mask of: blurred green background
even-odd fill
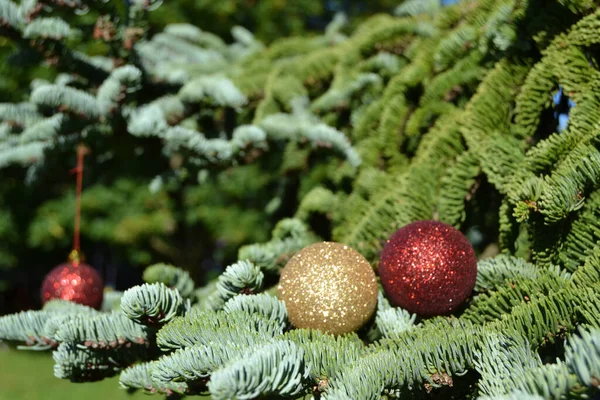
[[[86,261],[100,272],[108,286],[120,291],[140,283],[142,268],[156,262],[172,263],[189,271],[197,284],[204,284],[237,258],[237,249],[243,245],[267,240],[275,223],[293,212],[298,199],[294,198],[275,207],[271,201],[282,193],[297,193],[297,178],[284,177],[265,159],[251,165],[211,173],[199,186],[197,176],[177,167],[182,160],[164,158],[161,141],[155,138],[133,138],[128,135],[108,135],[88,140],[92,151],[85,159],[83,185],[81,242]],[[71,249],[73,225],[75,178],[69,172],[77,163],[74,149],[66,145],[57,147],[41,162],[25,167],[13,165],[1,169],[0,190],[0,315],[40,306],[38,291],[43,278],[48,271],[65,260]],[[267,45],[281,36],[319,34],[339,11],[349,16],[348,32],[359,21],[376,12],[392,12],[401,0],[354,1],[350,0],[183,0],[165,3],[150,13],[147,27],[150,35],[160,32],[169,23],[188,22],[231,42],[231,28],[237,25],[245,26]],[[0,37],[0,102],[19,102],[27,100],[31,81],[35,79],[53,80],[57,74],[35,52],[18,47],[10,40]],[[117,13],[124,10],[125,0],[110,0],[93,7],[85,15],[72,15],[70,10],[62,9],[51,14],[61,17],[83,34],[69,46],[92,55],[104,55],[108,53],[107,43],[92,36],[96,23],[109,12]],[[207,137],[219,136],[219,132],[203,131]],[[160,182],[158,190],[151,191],[152,182]]]
[[[197,284],[202,284],[235,260],[240,245],[267,240],[274,224],[295,206],[294,200],[273,214],[266,211],[275,193],[287,190],[277,173],[264,173],[273,169],[268,165],[255,164],[226,170],[210,176],[200,186],[195,176],[182,179],[174,171],[177,160],[162,158],[160,141],[151,139],[144,141],[120,135],[118,139],[104,138],[94,143],[91,155],[86,157],[82,204],[82,246],[87,262],[100,271],[107,285],[123,290],[141,282],[142,268],[154,262],[169,262],[189,270]],[[27,167],[11,166],[0,171],[0,315],[40,307],[39,290],[43,277],[56,265],[64,261],[71,248],[73,225],[75,178],[69,172],[76,164],[76,153],[69,147],[47,155],[44,162]],[[310,35],[321,32],[337,12],[344,12],[349,18],[348,30],[362,19],[377,12],[391,12],[402,0],[353,1],[349,0],[182,0],[166,3],[151,13],[148,28],[150,35],[160,32],[167,23],[187,22],[218,35],[227,42],[231,41],[231,27],[241,24],[267,45],[278,38],[293,35]],[[130,395],[118,386],[118,377],[96,383],[75,384],[53,377],[53,362],[50,352],[18,351],[0,343],[0,400],[109,399],[141,399],[145,394]],[[0,37],[0,102],[21,102],[27,99],[33,79],[53,80],[57,75],[52,67],[45,65],[35,52],[19,48],[10,40]],[[81,41],[68,44],[93,56],[106,53],[106,43],[91,38],[94,26],[104,12],[94,9],[84,15],[72,15],[64,9],[56,13],[83,33]],[[107,0],[107,9],[123,9],[126,0]],[[162,182],[160,189],[151,193],[149,187],[158,177]]]

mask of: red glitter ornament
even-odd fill
[[[98,309],[102,305],[104,287],[102,278],[95,269],[88,265],[74,261],[61,264],[47,274],[43,282],[41,292],[42,304],[52,299],[61,299],[71,301]]]
[[[450,225],[436,221],[418,221],[405,226],[394,233],[387,241],[381,254],[379,265],[379,273],[383,287],[391,303],[422,316],[430,316],[448,314],[454,310],[469,297],[474,287],[477,273],[477,261],[473,250],[467,238],[459,231]]]

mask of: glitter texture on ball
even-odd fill
[[[385,293],[392,304],[422,316],[444,315],[452,312],[469,297],[474,287],[477,273],[477,260],[471,245],[462,233],[450,225],[436,221],[418,221],[405,226],[394,233],[387,241],[381,254],[378,270]]]
[[[297,328],[312,328],[335,334],[349,333],[361,328],[371,317],[376,309],[378,291],[375,274],[370,264],[361,254],[348,246],[333,242],[321,242],[310,245],[294,255],[282,270],[278,289],[280,298],[285,302],[291,323]]]
[[[95,269],[86,264],[67,262],[56,267],[47,274],[43,282],[41,292],[41,299],[43,304],[52,299],[61,299],[71,301],[98,309],[102,305],[104,287],[102,278]]]

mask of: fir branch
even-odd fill
[[[478,88],[477,92],[472,98],[467,106],[461,131],[468,145],[478,156],[480,164],[489,181],[499,190],[504,193],[508,190],[508,184],[513,176],[511,172],[523,162],[524,154],[522,139],[509,135],[510,130],[509,125],[511,109],[510,100],[513,96],[514,91],[521,85],[527,70],[523,65],[514,65],[503,59],[486,76]]]
[[[330,380],[329,389],[323,394],[323,399],[379,399],[383,389],[395,389],[414,386],[424,381],[436,386],[431,377],[436,372],[445,372],[451,375],[464,373],[472,365],[479,329],[467,322],[454,319],[449,320],[437,319],[422,327],[409,331],[398,339],[390,340],[385,339],[339,374],[337,379]]]
[[[188,389],[185,382],[163,382],[160,384],[152,379],[151,372],[154,366],[155,362],[148,362],[144,363],[139,363],[122,370],[119,379],[119,383],[122,388],[129,389],[142,389],[151,394],[158,393],[164,393],[168,395],[175,393],[185,393]]]
[[[49,17],[47,18],[36,18],[32,21],[27,23],[23,31],[23,37],[29,39],[46,39],[63,40],[74,35],[75,31],[71,29],[68,23],[62,19],[57,17]]]
[[[227,267],[223,273],[219,276],[214,295],[215,299],[211,301],[209,300],[215,309],[221,309],[227,301],[240,294],[254,294],[258,292],[262,289],[264,275],[259,267],[246,260],[242,260]]]
[[[122,370],[119,377],[119,384],[121,388],[128,389],[142,389],[150,393],[155,393],[160,391],[156,388],[151,376],[151,371],[153,362],[148,362],[136,364]],[[185,389],[185,384],[180,385]]]
[[[234,26],[231,30],[231,34],[235,41],[227,49],[226,55],[227,53],[228,58],[241,61],[265,49],[263,43],[256,39],[252,33],[247,29],[241,26]]]
[[[586,259],[585,263],[581,266],[573,273],[572,278],[574,285],[579,288],[587,287],[591,287],[598,282],[600,282],[600,246],[596,245],[590,249],[590,255]]]
[[[338,209],[340,200],[335,193],[321,186],[315,187],[303,197],[296,211],[295,218],[296,218],[302,221],[308,221],[310,216],[316,213],[324,214],[327,218],[331,219],[335,210]]]
[[[380,145],[383,143],[390,143],[394,145],[386,146],[380,150],[383,156],[390,159],[390,164],[395,162],[399,158],[396,149],[401,147],[405,140],[404,134],[397,135],[399,132],[403,133],[408,118],[411,110],[406,95],[408,91],[416,86],[431,73],[433,66],[433,57],[430,50],[430,46],[434,46],[438,43],[438,39],[429,39],[422,42],[418,52],[412,59],[410,64],[388,82],[382,97],[382,104],[377,125],[378,138]]]
[[[551,223],[566,218],[568,214],[579,209],[583,206],[583,196],[598,178],[600,169],[600,153],[596,148],[597,144],[593,141],[581,143],[572,150],[564,161],[557,165],[551,176],[547,178],[538,203],[537,210],[543,215],[546,222]]]
[[[206,103],[217,106],[225,106],[235,108],[241,107],[246,104],[247,99],[235,86],[229,79],[217,76],[208,76],[195,79],[183,86],[179,93],[179,97],[185,102],[192,103]]]
[[[151,363],[140,364],[122,372],[121,385],[161,393],[199,394],[213,388],[215,398],[303,396],[312,388],[315,399],[375,399],[399,396],[425,385],[429,389],[448,383],[439,381],[475,369],[484,398],[560,398],[593,391],[599,379],[600,255],[597,239],[598,124],[599,80],[590,53],[600,41],[598,17],[589,0],[560,1],[535,15],[527,2],[485,0],[460,4],[439,10],[439,3],[407,1],[397,10],[407,18],[377,16],[362,24],[349,39],[340,34],[338,18],[323,37],[282,40],[265,51],[250,32],[238,27],[232,32],[236,42],[230,46],[190,25],[172,25],[149,41],[135,43],[135,56],[151,81],[151,90],[144,90],[144,104],[121,106],[128,84],[145,86],[139,71],[126,67],[116,70],[100,85],[114,66],[114,61],[73,52],[55,38],[67,36],[58,28],[47,39],[30,42],[48,59],[89,79],[97,98],[68,85],[86,86],[86,80],[61,75],[53,84],[35,82],[33,103],[0,106],[0,165],[41,159],[71,120],[69,112],[89,118],[81,137],[112,130],[111,110],[122,112],[132,136],[150,136],[162,141],[164,155],[182,154],[193,166],[228,166],[251,161],[273,142],[286,140],[284,172],[296,173],[309,165],[307,145],[334,149],[348,160],[338,172],[338,159],[298,179],[303,199],[294,219],[284,220],[273,230],[271,241],[241,248],[237,262],[215,284],[192,294],[201,297],[196,309],[188,311],[193,283],[185,273],[159,267],[155,281],[167,283],[150,296],[149,284],[121,300],[134,320],[163,318],[166,322],[157,335],[158,346],[170,353]],[[474,185],[478,176],[494,185],[501,200],[499,241],[507,255],[479,262],[477,292],[459,318],[434,318],[415,325],[415,316],[389,305],[381,294],[372,332],[384,338],[366,347],[353,335],[337,338],[312,331],[298,330],[282,333],[288,326],[284,304],[270,295],[237,296],[240,292],[261,290],[263,272],[276,273],[297,250],[319,239],[303,224],[315,213],[323,213],[333,227],[333,239],[349,244],[374,261],[389,233],[413,220],[439,218],[460,226],[471,208],[480,205]],[[119,314],[103,314],[60,303],[49,303],[44,311],[0,318],[0,333],[41,349],[67,339],[56,352],[56,375],[77,381],[102,379],[147,356],[145,343],[120,352],[110,351],[135,330],[147,331]],[[544,125],[552,93],[559,84],[576,103],[565,132],[549,135]],[[0,0],[1,29],[15,37],[35,8],[33,1],[23,1],[16,17],[14,3]],[[578,336],[566,341],[566,361],[542,365],[536,350],[573,332],[578,325],[587,325]],[[222,107],[226,112],[225,131],[234,133],[229,140],[198,132],[212,123],[220,128]],[[132,25],[139,23],[151,4],[136,0],[131,8]],[[591,13],[544,49],[548,41],[570,21],[581,16],[566,11]],[[535,265],[513,256],[531,251]],[[229,126],[231,107],[236,108],[235,123],[256,125]],[[518,39],[516,27],[533,37],[525,43]],[[45,119],[42,114],[58,107],[61,112]],[[564,13],[556,24],[551,18],[554,11]],[[215,306],[224,312],[197,311]],[[520,46],[530,43],[539,47],[533,51]],[[350,167],[363,166],[357,177]],[[163,95],[181,87],[178,95]],[[176,169],[184,178],[187,168]],[[571,275],[553,264],[564,265]]]
[[[98,311],[91,307],[70,301],[59,299],[52,299],[43,304],[42,310],[48,312],[54,312],[62,314],[83,313],[87,315],[94,315],[98,314]]]
[[[284,239],[291,238],[298,239],[310,235],[309,228],[305,223],[297,219],[293,218],[284,218],[277,223],[273,229],[272,233],[272,237],[275,239],[286,240]]]
[[[89,56],[84,53],[76,51],[68,52],[65,48],[63,58],[65,60],[64,65],[69,70],[75,73],[86,76],[86,78],[99,83],[104,81],[108,76],[110,71],[114,70],[115,64],[114,60],[108,57],[98,56]]]
[[[190,159],[197,165],[213,164],[220,165],[233,162],[243,157],[248,156],[254,151],[261,151],[267,148],[265,133],[258,127],[246,125],[238,126],[234,131],[230,141],[218,138],[208,139],[200,132],[179,126],[169,127],[163,108],[165,108],[165,112],[178,113],[170,115],[173,117],[183,111],[177,102],[160,103],[156,102],[133,111],[130,115],[128,129],[131,134],[137,136],[156,136],[162,138],[165,142],[165,152],[172,153],[184,149],[191,153]]]
[[[516,19],[520,19],[518,9],[522,7],[519,3],[513,2],[508,2],[508,4],[499,4],[491,11],[483,28],[484,32],[479,41],[479,49],[482,51],[489,51],[490,46],[503,52],[508,50],[512,47],[517,47],[518,43],[517,32],[514,21]]]
[[[141,347],[149,345],[147,329],[135,323],[119,312],[113,312],[111,313],[102,313],[93,317],[83,314],[78,314],[64,320],[61,326],[56,333],[56,339],[61,342],[70,343],[96,349],[111,349],[123,347],[130,348],[135,344]]]
[[[286,66],[285,72],[290,75],[294,76],[302,82],[311,86],[318,84],[320,82],[326,82],[331,78],[338,62],[340,61],[341,53],[339,49],[335,48],[326,48],[315,51],[302,58],[303,63],[291,63]]]
[[[324,38],[336,42],[335,37],[342,36],[341,40],[345,39],[340,33],[343,28],[348,25],[348,20],[346,15],[341,12],[337,12],[332,19],[325,28]]]
[[[22,103],[0,103],[0,120],[7,122],[11,124],[16,124],[22,126],[29,126],[42,120],[43,116],[39,112],[35,104],[28,102]]]
[[[540,122],[540,117],[541,113],[546,106],[548,97],[556,86],[556,84],[552,76],[552,68],[549,68],[550,59],[546,59],[536,64],[529,72],[520,92],[517,94],[515,110],[515,123],[512,129],[521,137],[532,137]]]
[[[63,128],[68,119],[65,115],[66,114],[58,113],[50,117],[39,121],[31,125],[20,134],[20,142],[23,144],[36,141],[44,141],[53,139],[57,137]]]
[[[565,363],[568,369],[571,373],[576,375],[578,379],[582,384],[593,387],[600,388],[600,329],[592,329],[580,328],[577,336],[571,337],[567,342],[565,350]]]
[[[398,307],[392,307],[381,291],[378,294],[377,310],[375,320],[376,327],[382,337],[390,339],[398,338],[403,335],[404,332],[413,328],[417,315],[415,314],[411,314],[407,311]]]
[[[265,316],[270,320],[277,321],[283,329],[287,328],[290,324],[288,320],[288,313],[284,303],[276,297],[265,293],[261,293],[254,295],[238,295],[233,297],[224,304],[223,311],[228,313],[237,311],[252,314],[256,314]]]
[[[257,314],[247,314],[243,312],[213,312],[209,311],[199,312],[192,311],[182,318],[177,318],[162,328],[157,335],[157,345],[164,350],[225,341],[236,343],[254,343],[257,337],[266,340],[282,333],[282,328],[278,321],[269,320],[264,316]]]
[[[282,239],[275,238],[268,242],[259,244],[247,245],[240,248],[238,254],[238,259],[245,259],[259,266],[266,271],[278,271],[295,253],[308,245],[318,241],[315,236],[309,234],[301,237],[292,237],[281,240]]]
[[[248,155],[253,149],[260,150],[265,150],[269,147],[266,142],[266,133],[259,127],[252,125],[241,125],[234,129],[230,143],[234,153],[238,153],[242,156]]]
[[[216,285],[218,282],[215,278],[203,286],[196,288],[194,292],[196,302],[193,306],[192,311],[196,312],[201,311],[213,311],[213,305],[209,301],[214,299],[213,295],[216,291]]]
[[[319,240],[308,228],[303,222],[297,219],[283,219],[277,223],[273,231],[271,241],[264,243],[257,243],[240,247],[238,254],[238,259],[243,260],[247,260],[265,270],[266,271],[276,271],[283,267],[290,257],[303,248]]]
[[[257,41],[251,31],[241,26],[237,25],[231,29],[231,33],[234,39],[241,44],[247,46],[251,46]]]
[[[24,342],[28,348],[35,350],[45,350],[56,346],[57,343],[45,335],[45,323],[57,314],[51,311],[23,311],[19,313],[0,317],[0,340],[9,341]]]
[[[364,349],[364,345],[358,336],[354,333],[343,336],[335,336],[315,330],[303,329],[294,329],[284,334],[282,338],[293,342],[304,351],[304,360],[310,377],[315,385],[319,387],[321,391],[327,388],[327,382],[339,374],[346,367],[357,360],[362,354]]]
[[[135,44],[135,51],[141,59],[141,65],[145,73],[152,76],[153,80],[162,83],[179,87],[191,78],[185,69],[183,65],[173,65],[163,60],[172,58],[174,54],[169,54],[159,45],[150,41],[142,41]]]
[[[44,337],[48,338],[49,342],[53,342],[55,348],[59,343],[59,338],[57,337],[57,333],[63,326],[66,323],[72,318],[74,317],[74,313],[64,312],[62,313],[56,312],[55,315],[47,319],[44,325],[43,329],[43,333]],[[93,317],[96,314],[92,314]]]
[[[441,179],[441,190],[438,196],[438,208],[439,220],[447,223],[459,228],[466,218],[465,205],[473,196],[476,188],[476,181],[477,177],[480,173],[480,169],[476,155],[471,152],[465,152],[457,158],[456,163],[449,168]]]
[[[464,24],[458,27],[441,40],[434,54],[435,66],[436,70],[439,71],[445,70],[451,64],[452,60],[460,58],[476,43],[479,37],[479,33],[476,27]]]
[[[514,389],[513,383],[515,378],[523,375],[541,366],[542,362],[538,354],[532,351],[526,340],[515,332],[512,334],[500,334],[495,332],[491,332],[481,336],[481,344],[475,358],[474,363],[475,368],[482,376],[478,385],[481,390],[481,393],[489,395],[500,395],[508,393]]]
[[[333,87],[311,103],[311,110],[316,113],[323,113],[330,110],[348,108],[353,98],[362,92],[372,88],[381,89],[382,83],[381,77],[379,75],[372,73],[361,73],[353,81],[344,83],[343,87],[337,88]]]
[[[23,17],[19,10],[18,6],[10,0],[0,0],[0,27],[7,26],[15,30],[20,30],[25,24]]]
[[[31,142],[23,145],[11,146],[5,149],[0,148],[0,168],[13,164],[27,165],[40,160],[44,159],[44,152],[48,146],[44,143],[38,142]]]
[[[161,386],[174,385],[183,381],[187,388],[195,393],[200,393],[208,391],[206,385],[212,373],[222,367],[231,360],[240,357],[248,348],[264,344],[265,343],[257,338],[256,342],[252,343],[219,342],[211,343],[205,345],[195,346],[179,349],[168,355],[162,357],[152,364],[151,375],[152,380],[156,385]]]
[[[183,299],[193,299],[195,285],[188,272],[180,268],[165,264],[159,263],[147,267],[144,271],[143,276],[143,280],[148,283],[155,283],[160,282],[170,288],[178,291]]]
[[[175,23],[165,26],[164,32],[171,35],[179,37],[200,46],[221,51],[225,49],[226,45],[224,41],[218,36],[208,32],[203,31],[196,26],[185,23]]]
[[[385,184],[370,194],[368,199],[357,193],[346,201],[343,208],[338,211],[339,218],[333,232],[333,236],[335,240],[353,247],[369,259],[376,259],[375,255],[382,247],[385,240],[397,229],[415,220],[431,219],[436,181],[436,173],[440,173],[431,166],[422,165],[415,165],[405,173],[386,180]],[[400,205],[396,199],[403,198],[404,202]]]
[[[112,290],[105,290],[103,295],[103,299],[101,307],[101,310],[104,312],[119,311],[121,306],[121,299],[122,301],[123,292]]]
[[[467,88],[474,83],[478,83],[485,75],[486,69],[480,65],[482,56],[479,52],[472,52],[466,58],[459,59],[453,67],[435,76],[428,84],[418,103],[423,106],[439,100],[452,101],[454,96],[453,92],[461,91]]]
[[[420,136],[422,132],[431,127],[439,117],[449,114],[456,110],[456,107],[451,103],[443,101],[433,101],[420,107],[413,112],[407,120],[404,129],[404,134],[407,138]]]
[[[312,144],[313,147],[321,147],[332,148],[344,155],[349,163],[354,167],[358,167],[361,162],[360,157],[352,147],[350,143],[343,133],[325,124],[299,117],[286,114],[275,114],[267,117],[260,122],[259,126],[266,131],[268,137],[278,140],[305,140]]]
[[[96,96],[97,101],[100,112],[104,115],[114,112],[117,108],[124,100],[126,95],[138,91],[141,87],[141,80],[142,74],[139,69],[131,65],[127,65],[113,70],[109,76],[98,89]]]
[[[270,115],[283,111],[291,111],[293,108],[294,99],[305,97],[308,95],[308,91],[300,80],[294,76],[286,75],[281,76],[273,72],[269,77],[265,85],[265,94],[262,100],[256,108],[254,116],[254,122],[257,123]]]
[[[33,17],[39,13],[42,7],[37,0],[23,0],[19,5],[19,12],[24,19],[28,21]]]
[[[246,155],[249,149],[254,149],[258,150],[266,148],[265,137],[265,133],[259,128],[251,126],[242,126],[238,127],[234,130],[231,141],[220,139],[206,139],[201,133],[178,126],[179,127],[168,128],[164,134],[167,150],[173,152],[181,148],[189,150],[194,156],[193,158],[197,164],[224,164]]]
[[[544,398],[558,399],[567,394],[577,386],[577,380],[575,376],[570,374],[566,365],[559,360],[557,363],[544,365],[527,371],[525,374],[515,375],[510,385],[520,392],[540,395]]]
[[[39,106],[54,108],[63,108],[64,111],[71,112],[88,119],[94,119],[100,117],[100,110],[97,100],[89,94],[83,91],[69,87],[54,85],[37,86],[31,93],[30,101]]]
[[[54,371],[54,375],[60,379],[68,379],[75,382],[97,381],[114,375],[118,370],[116,363],[109,361],[104,355],[96,353],[90,350],[82,349],[70,344],[62,343],[53,354],[53,358],[55,362]]]
[[[544,400],[544,397],[524,392],[525,391],[517,391],[515,390],[508,394],[503,395],[481,396],[476,399],[480,400]]]
[[[598,294],[600,287],[597,283],[588,287],[575,290],[573,294],[573,298],[575,303],[575,308],[577,312],[576,319],[580,324],[586,324],[595,328],[600,328],[600,297]]]
[[[81,348],[73,344],[67,343],[61,343],[57,349],[52,353],[55,363],[54,370],[54,374],[57,378],[64,379],[68,379],[73,382],[92,382],[116,375],[120,371],[139,357],[136,351],[136,348],[132,348],[126,352],[122,351],[112,352],[101,351],[85,348]]]
[[[140,107],[131,112],[130,114],[127,128],[129,133],[135,136],[163,136],[168,128],[167,121],[159,104],[151,104]]]
[[[580,96],[577,106],[571,109],[569,114],[571,118],[570,123],[564,134],[554,133],[544,140],[538,143],[527,152],[526,158],[528,170],[534,174],[547,173],[553,166],[566,158],[571,150],[579,144],[593,137],[598,127],[594,121],[590,116],[595,115],[600,104],[600,99],[596,96],[592,94],[596,85],[591,85],[588,93],[587,91]],[[531,75],[535,69],[532,69]]]
[[[151,105],[158,106],[162,113],[165,119],[169,126],[176,125],[183,120],[189,115],[189,108],[182,102],[180,98],[174,95],[168,95],[159,98],[149,104]]]
[[[131,288],[124,292],[121,301],[121,308],[123,312],[128,318],[137,323],[150,326],[159,327],[179,316],[183,315],[189,307],[182,298],[178,290],[169,288],[161,282],[151,284],[145,284]]]
[[[174,63],[185,61],[195,65],[197,64],[210,66],[212,70],[215,66],[224,65],[224,57],[222,51],[227,48],[217,49],[204,48],[197,43],[191,43],[187,38],[172,34],[172,30],[166,29],[164,32],[156,34],[152,39],[152,43],[164,51],[168,52],[173,57],[167,62]],[[197,38],[199,36],[193,35]]]
[[[556,267],[546,270],[541,269],[533,264],[527,262],[523,259],[507,255],[498,255],[497,257],[480,260],[477,268],[478,272],[476,282],[475,291],[482,292],[497,289],[508,281],[520,278],[525,278],[533,280],[539,279],[543,276],[550,274],[557,276],[560,280],[565,282],[571,278],[570,274],[561,270]]]
[[[52,299],[44,304],[43,311],[49,311],[54,313],[54,315],[47,319],[43,327],[43,336],[47,338],[53,343],[57,345],[60,340],[57,335],[58,331],[66,324],[78,315],[87,318],[91,318],[101,315],[97,310],[80,304],[69,301],[57,299]]]
[[[576,306],[573,292],[567,289],[563,289],[547,295],[539,297],[529,302],[516,305],[509,311],[511,312],[500,319],[489,322],[486,326],[497,331],[509,334],[515,332],[527,339],[531,346],[536,347],[543,343],[554,342],[556,336],[562,332],[572,330],[574,326],[574,322],[572,318],[573,313]]]
[[[441,6],[439,0],[428,0],[424,1],[420,0],[408,0],[405,1],[395,9],[394,14],[398,16],[416,16],[420,14],[427,14],[432,15],[436,14],[439,10]]]
[[[305,383],[308,378],[309,369],[305,367],[303,350],[291,341],[277,341],[249,351],[238,359],[234,360],[222,368],[214,372],[208,385],[211,395],[215,399],[252,398],[262,395],[276,394],[280,396],[294,396],[303,392]]]
[[[528,249],[526,230],[517,221],[517,220],[513,214],[511,204],[506,197],[501,203],[499,209],[499,236],[498,240],[501,251],[508,254],[512,253],[522,258],[525,258],[525,253]]]
[[[408,62],[404,59],[394,54],[386,52],[381,52],[361,62],[357,69],[360,71],[371,72],[375,72],[384,77],[391,77],[397,74]]]

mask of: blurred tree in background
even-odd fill
[[[268,157],[246,166],[201,171],[201,177],[185,167],[186,154],[175,154],[165,157],[161,142],[157,138],[134,139],[128,134],[89,138],[91,153],[85,160],[84,187],[82,202],[82,242],[85,256],[104,276],[109,287],[125,288],[139,282],[140,267],[158,261],[171,262],[189,270],[197,282],[203,282],[207,273],[218,273],[222,267],[236,258],[237,250],[242,244],[266,241],[275,222],[293,213],[302,195],[324,179],[327,167],[313,168],[310,175],[301,176],[309,154],[282,162],[291,149],[283,146]],[[9,141],[0,144],[0,313],[37,306],[37,292],[43,276],[55,265],[63,261],[70,248],[73,225],[75,178],[69,172],[77,163],[72,139],[61,137],[61,142],[43,160],[24,168],[12,159],[13,155],[2,151]],[[162,5],[150,13],[149,26],[144,26],[151,38],[170,23],[188,22],[216,35],[215,41],[232,42],[231,29],[238,25],[249,29],[265,45],[279,37],[320,32],[339,12],[348,15],[351,25],[378,11],[390,12],[400,1],[302,0],[298,1],[185,0]],[[25,101],[36,82],[61,81],[76,88],[84,84],[72,81],[72,76],[61,75],[53,60],[26,43],[0,37],[0,103]],[[113,1],[81,11],[77,19],[70,18],[69,1],[53,10],[53,17],[64,16],[78,33],[65,39],[65,44],[104,63],[118,59],[123,49],[113,39],[115,22],[110,18],[127,18],[128,1]],[[228,110],[224,109],[220,118],[199,121],[207,137],[217,138],[230,131]],[[37,2],[35,13],[44,13],[44,2]],[[8,133],[0,131],[0,143],[5,138]],[[278,172],[265,175],[265,170]],[[166,90],[157,85],[155,91]]]
[[[256,37],[264,42],[269,43],[278,38],[302,34],[312,31],[321,32],[337,12],[343,12],[357,22],[367,16],[377,12],[389,12],[402,1],[396,0],[378,0],[374,1],[356,0],[231,0],[214,1],[209,0],[183,0],[174,5],[169,5],[167,10],[153,15],[151,19],[157,28],[174,21],[186,20],[206,30],[227,39],[230,35],[230,29],[236,25],[243,26],[253,32]]]

